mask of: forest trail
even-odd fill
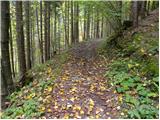
[[[56,79],[52,91],[50,91],[50,95],[47,95],[47,100],[50,103],[46,103],[47,109],[46,107],[45,118],[116,118],[117,110],[118,108],[119,110],[118,103],[118,98],[114,92],[112,88],[107,82],[107,81],[104,76],[105,70],[106,72],[105,62],[103,58],[97,56],[96,50],[102,40],[98,39],[91,42],[81,43],[70,51],[71,52],[71,56],[69,61],[64,65],[60,76]]]
[[[46,98],[48,102],[45,109],[45,118],[83,118],[81,119],[90,118],[99,118],[104,119],[110,118],[114,119],[119,117],[121,107],[120,109],[119,101],[121,101],[119,95],[113,90],[116,90],[112,87],[104,76],[106,69],[106,61],[102,57],[98,56],[97,49],[100,44],[103,40],[101,39],[93,39],[95,40],[83,42],[70,49],[69,52],[71,56],[67,63],[63,66],[62,71],[59,77],[55,81],[54,85],[50,93]],[[148,27],[148,23],[152,23],[156,20],[152,19],[157,17],[153,17],[153,15],[157,15],[157,11],[153,11],[147,18],[140,23],[140,27],[134,31],[145,31],[150,25]],[[157,37],[157,32],[156,35]]]

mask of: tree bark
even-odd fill
[[[140,1],[142,2],[140,12],[142,20],[144,18],[145,18],[146,9],[146,5],[147,1]]]
[[[74,44],[74,32],[73,29],[74,31],[73,24],[74,24],[73,21],[73,1],[71,1],[71,44]]]
[[[89,39],[90,37],[90,15],[89,8],[87,8],[87,19],[86,32],[86,39]]]
[[[42,1],[40,1],[40,28],[41,32],[40,30],[41,38],[41,44],[40,42],[41,50],[40,48],[41,52],[41,59],[42,63],[44,63],[43,54],[43,34],[42,30],[43,32],[42,19]]]
[[[83,25],[84,29],[84,31],[83,29],[84,33],[83,36],[83,40],[86,40],[86,14],[87,10],[86,12],[86,7],[84,7],[84,27]]]
[[[25,47],[24,43],[25,45],[24,39],[23,24],[22,9],[22,1],[16,1],[16,24],[17,40],[18,55],[19,65],[20,77],[24,76],[26,72],[26,63],[25,54],[25,50],[24,45]]]
[[[27,48],[27,69],[30,69],[31,67],[31,53],[30,48],[31,50],[30,43],[30,10],[29,12],[30,6],[29,8],[30,4],[29,6],[29,1],[25,1],[24,4],[25,2],[24,6],[25,4],[25,10],[26,24],[26,34]]]
[[[56,8],[56,4],[55,2],[54,11],[54,18],[55,16],[54,25],[54,54],[57,50],[57,39],[56,41],[57,37],[56,33],[57,31],[57,21],[56,23],[57,19],[57,15]]]
[[[79,41],[79,17],[78,19],[79,15],[79,10],[78,1],[75,1],[74,4],[74,31],[73,29],[74,33],[74,43],[78,43]]]
[[[98,18],[99,14],[97,10],[97,14],[96,25],[96,38],[99,38],[99,16]]]
[[[48,35],[47,44],[47,53],[48,51],[47,58],[49,61],[50,57],[50,10],[51,12],[50,6],[50,2],[48,0],[47,4],[48,2],[47,7],[48,5],[47,9],[48,7],[48,14],[47,12],[48,16],[48,19],[47,17],[48,22],[47,20],[48,28],[47,26],[48,31]]]
[[[45,9],[44,12],[44,26],[45,32],[44,30],[45,34],[45,37],[44,35],[45,38],[44,37],[45,42],[45,61],[49,60],[48,59],[48,49],[47,47],[48,43],[47,45],[48,39],[48,32],[47,28],[48,30],[47,26],[48,28],[47,23],[47,19],[48,17],[47,12],[48,14],[47,10],[48,8],[47,1],[45,1],[44,4]]]
[[[14,63],[14,57],[13,44],[12,33],[12,29],[11,16],[10,17],[10,26],[9,31],[10,35],[9,33],[10,38],[9,43],[10,43],[10,47],[11,61],[12,75],[14,78],[15,76]]]
[[[40,53],[42,51],[41,48],[41,43],[39,31],[39,25],[38,12],[38,8],[36,8],[36,21],[37,31],[37,36],[38,34],[37,38],[38,38]]]
[[[1,85],[2,89],[1,93],[2,99],[3,100],[4,100],[4,96],[8,95],[8,93],[11,93],[14,89],[13,81],[12,80],[11,67],[10,63],[9,48],[9,25],[10,21],[9,23],[10,18],[9,18],[10,13],[9,8],[9,1],[2,1],[1,4],[1,52],[2,56],[1,60],[2,70],[2,83]],[[5,101],[3,101],[1,101],[3,102]],[[3,106],[3,103],[2,104]]]
[[[131,11],[131,18],[133,22],[133,27],[138,27],[138,1],[132,1],[131,4],[132,9],[131,7],[132,10]]]

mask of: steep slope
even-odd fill
[[[110,79],[111,84],[114,85],[118,94],[121,95],[121,101],[122,105],[121,106],[122,110],[121,115],[125,118],[138,118],[149,119],[158,118],[159,110],[158,100],[159,94],[159,80],[158,82],[159,71],[158,66],[159,62],[158,58],[159,54],[159,48],[158,44],[159,40],[159,15],[158,17],[159,11],[155,9],[152,13],[139,23],[139,27],[135,29],[131,28],[127,30],[123,33],[123,37],[117,39],[119,48],[114,47],[110,48],[108,43],[104,48],[104,54],[110,58],[110,62],[107,66],[109,68],[106,73],[106,77]],[[110,50],[112,54],[107,54]]]

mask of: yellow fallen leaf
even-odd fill
[[[50,92],[52,91],[52,87],[48,87],[47,89],[49,93]]]
[[[66,114],[62,117],[65,119],[69,119],[69,114]]]
[[[27,96],[26,95],[26,99],[31,99],[32,98],[31,94]]]
[[[90,106],[94,106],[94,102],[91,98],[89,101],[89,104]]]
[[[73,108],[73,110],[81,110],[81,107],[79,105],[75,105]]]
[[[133,65],[132,64],[128,64],[128,67],[129,69],[133,67]]]
[[[52,110],[50,109],[47,110],[48,112],[52,112]]]
[[[73,97],[69,99],[72,100],[70,101],[74,102],[75,98]]]
[[[143,54],[145,52],[143,48],[140,49],[140,50]]]
[[[96,119],[100,118],[100,114],[97,114],[96,117]]]
[[[80,110],[80,114],[84,114],[84,111],[82,110]]]
[[[43,112],[45,109],[45,107],[43,105],[42,108],[41,106],[39,110]]]
[[[51,74],[52,69],[49,67],[47,73],[50,74]]]
[[[74,87],[69,91],[74,92],[78,89],[75,87]]]
[[[122,95],[119,95],[118,97],[118,101],[122,103]]]
[[[102,86],[100,86],[100,90],[104,91],[105,89],[106,91],[106,87]]]

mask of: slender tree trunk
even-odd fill
[[[16,24],[17,40],[18,56],[19,63],[19,67],[20,75],[21,77],[25,75],[26,71],[26,63],[25,54],[25,50],[24,45],[25,47],[24,42],[25,44],[24,40],[23,25],[22,9],[22,1],[16,1]]]
[[[140,1],[142,2],[140,12],[142,20],[144,17],[145,19],[146,6],[147,1]]]
[[[48,14],[47,10],[48,8],[47,1],[45,1],[44,4],[45,9],[44,14],[44,26],[45,32],[44,30],[45,34],[45,37],[44,35],[45,38],[44,37],[45,42],[45,61],[49,60],[48,59],[48,51],[47,47],[48,43],[47,45],[48,39],[48,30],[47,26],[48,28],[47,23],[47,19],[48,17],[47,12]]]
[[[24,4],[25,2],[25,10],[26,24],[26,34],[27,48],[27,69],[30,69],[31,67],[31,53],[30,48],[31,50],[30,43],[30,20],[29,15],[30,17],[30,10],[29,12],[30,6],[29,8],[30,4],[29,6],[29,1],[25,1]]]
[[[150,9],[150,1],[147,1],[147,9],[146,7],[147,11],[147,15],[149,15]]]
[[[84,7],[84,31],[83,40],[87,39],[86,38],[86,7]]]
[[[103,36],[103,29],[104,17],[102,15],[101,26],[101,39]]]
[[[74,4],[74,27],[73,25],[74,29],[74,34],[73,32],[74,36],[74,42],[77,43],[79,42],[79,17],[78,19],[79,15],[79,10],[78,1],[75,1]]]
[[[58,51],[60,55],[61,44],[60,43],[61,37],[60,24],[61,20],[60,22],[60,15],[57,16],[58,22],[58,28],[57,26],[58,30],[57,28],[58,32]]]
[[[67,25],[66,27],[67,23],[67,12],[66,14],[67,10],[67,4],[66,3],[67,1],[64,2],[65,6],[64,13],[65,13],[63,17],[63,20],[64,24],[63,22],[64,26],[64,35],[65,39],[64,37],[65,41],[64,39],[65,49],[67,48]]]
[[[97,21],[96,26],[96,38],[99,38],[99,17],[98,19],[99,14],[97,10],[97,18],[96,23]]]
[[[47,23],[48,25],[47,30],[48,28],[48,34],[47,45],[47,49],[48,53],[47,58],[49,61],[50,57],[50,9],[51,11],[50,6],[50,2],[48,0],[47,4],[48,8],[48,11],[47,15],[48,13],[48,18],[46,19],[48,19]]]
[[[36,8],[36,20],[37,32],[38,37],[39,47],[41,54],[41,63],[42,61],[42,51],[41,48],[42,50],[40,37],[39,30],[39,25],[38,12],[38,8]]]
[[[54,18],[55,16],[54,25],[54,54],[57,50],[57,34],[56,36],[57,28],[57,18],[56,5],[54,7]]]
[[[11,93],[14,89],[13,81],[12,80],[11,67],[10,63],[9,48],[9,25],[10,21],[9,23],[10,18],[9,18],[10,13],[9,8],[9,1],[2,1],[1,4],[1,52],[2,56],[1,60],[2,70],[2,79],[1,83],[2,83],[1,85],[2,89],[1,93],[2,101],[2,106],[4,101],[4,96],[8,95],[8,93]]]
[[[132,7],[131,13],[131,17],[133,22],[133,27],[138,27],[138,1],[132,1],[131,5],[132,4],[131,8]]]
[[[68,36],[68,39],[67,44],[69,47],[69,32],[70,28],[69,30],[70,27],[70,23],[69,25],[70,21],[70,18],[69,20],[70,17],[69,18],[70,15],[69,11],[70,9],[69,10],[70,6],[69,1],[67,1],[68,5],[67,7],[67,11],[68,23],[67,28],[68,34],[67,32]]]
[[[90,17],[89,8],[87,8],[87,19],[86,32],[86,39],[89,39],[90,37]]]
[[[41,34],[40,32],[41,36],[41,44],[40,42],[41,50],[41,59],[42,63],[44,63],[43,54],[43,35],[42,30],[43,32],[42,19],[42,1],[40,1],[40,28],[41,32],[40,30]]]
[[[14,63],[14,58],[13,45],[12,32],[12,27],[11,20],[11,16],[10,19],[10,27],[9,32],[10,30],[9,34],[10,32],[10,42],[9,40],[10,46],[10,51],[11,57],[11,61],[12,65],[11,63],[12,68],[11,66],[12,70],[12,74],[14,78],[15,76]]]
[[[74,44],[74,31],[73,31],[74,29],[73,26],[74,28],[73,23],[74,25],[73,20],[73,1],[71,1],[71,44]]]

